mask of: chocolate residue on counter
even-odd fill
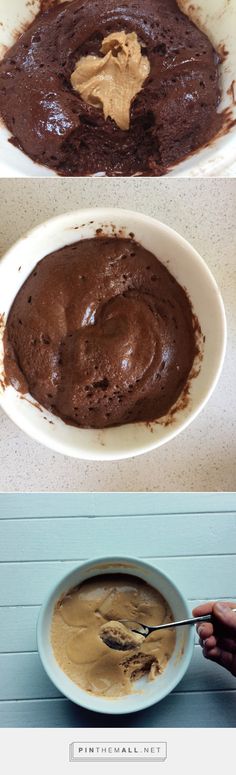
[[[82,427],[101,428],[141,421],[150,422],[164,416],[176,402],[188,380],[198,350],[194,317],[191,305],[186,293],[160,261],[155,256],[131,239],[109,238],[101,237],[81,241],[56,251],[39,262],[16,296],[8,317],[4,338],[5,350],[5,367],[7,379],[15,385],[17,380],[22,392],[28,391],[41,405],[71,424]]]
[[[109,175],[163,175],[172,166],[214,138],[225,120],[217,111],[220,99],[218,72],[220,57],[214,50],[209,40],[179,9],[175,0],[130,0],[128,4],[115,0],[103,0],[101,13],[101,4],[92,0],[74,0],[69,3],[55,4],[43,3],[41,12],[5,56],[0,65],[0,88],[2,117],[13,136],[12,142],[34,160],[67,175],[85,175],[99,173]],[[150,61],[150,73],[131,105],[130,128],[125,132],[109,117],[105,120],[102,110],[83,101],[71,86],[71,76],[79,59],[88,56],[100,56],[101,43],[106,36],[121,31],[136,33],[141,44],[143,54]]]

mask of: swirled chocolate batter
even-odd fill
[[[124,652],[112,649],[102,641],[101,632],[105,624],[112,620],[129,619],[154,625],[173,621],[172,610],[159,592],[137,577],[123,574],[108,574],[91,579],[73,589],[59,601],[54,610],[51,633],[51,640],[54,654],[62,670],[79,686],[90,693],[107,697],[118,697],[132,692],[134,683],[144,675],[150,680],[154,680],[166,667],[175,647],[175,633],[173,629],[153,633],[143,642],[134,644]]]
[[[5,335],[5,369],[7,380],[24,392],[28,391],[42,405],[66,421],[78,426],[100,428],[132,422],[154,420],[166,414],[178,398],[188,379],[196,351],[193,315],[190,302],[185,292],[160,261],[148,251],[131,239],[101,237],[78,242],[53,253],[39,262],[16,296],[8,317]]]
[[[175,163],[211,140],[222,125],[223,118],[216,112],[220,97],[218,75],[219,58],[208,39],[179,9],[175,0],[101,0],[74,0],[60,4],[53,3],[49,9],[40,13],[7,54],[0,65],[0,86],[1,114],[17,145],[34,160],[67,175],[83,175],[99,173],[110,175],[162,175]]]

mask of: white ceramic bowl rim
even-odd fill
[[[156,697],[138,699],[137,707],[125,709],[116,699],[106,699],[92,695],[78,687],[74,682],[67,678],[67,684],[66,691],[64,686],[65,674],[58,665],[53,656],[57,671],[49,665],[46,650],[45,643],[50,642],[50,630],[45,633],[45,618],[50,608],[50,623],[52,619],[52,613],[58,599],[76,585],[76,580],[71,581],[77,572],[83,575],[77,583],[81,584],[89,578],[94,578],[98,575],[112,573],[121,573],[142,578],[155,587],[155,583],[148,578],[149,573],[155,573],[174,590],[185,612],[186,618],[192,615],[188,604],[182,593],[170,576],[144,560],[137,558],[123,555],[121,556],[100,556],[91,560],[83,562],[64,576],[51,589],[43,603],[40,612],[37,625],[37,642],[39,654],[44,668],[50,679],[59,690],[70,700],[76,704],[88,710],[104,714],[118,715],[143,710],[159,702],[171,692],[181,680],[188,668],[193,655],[194,643],[194,628],[189,626],[181,660],[176,660],[176,673],[169,682],[168,687]],[[155,687],[158,689],[158,679]],[[53,654],[51,645],[50,650]]]
[[[218,320],[218,348],[213,367],[209,369],[207,384],[198,397],[193,399],[193,405],[184,411],[178,411],[173,424],[166,427],[157,421],[148,425],[142,422],[98,431],[71,428],[43,408],[43,417],[54,422],[52,426],[39,417],[39,410],[34,405],[26,407],[26,401],[15,401],[16,390],[9,386],[0,396],[0,404],[12,420],[29,435],[57,452],[90,460],[109,460],[126,459],[154,449],[170,440],[187,427],[203,408],[214,390],[222,369],[226,347],[226,321],[223,302],[215,280],[207,265],[194,248],[180,235],[168,226],[147,215],[130,210],[103,207],[86,209],[62,214],[48,220],[31,230],[12,247],[3,257],[0,264],[0,280],[3,273],[2,288],[4,287],[4,272],[9,278],[9,263],[11,268],[12,285],[5,281],[5,297],[0,286],[0,312],[5,308],[6,317],[19,288],[40,258],[57,248],[95,234],[97,225],[107,226],[112,237],[111,225],[115,224],[117,232],[123,223],[127,237],[132,228],[138,242],[155,253],[184,286],[189,263],[191,259],[191,273],[202,274],[202,282],[211,292],[214,306],[215,324]],[[166,263],[161,251],[156,244],[159,239],[170,252],[173,266]],[[178,266],[184,259],[185,265],[182,281],[178,277]],[[18,267],[25,260],[24,275],[19,279]],[[191,391],[194,392],[196,384],[199,380],[199,376],[191,381]],[[22,254],[29,250],[30,245],[30,261],[23,258]],[[191,278],[192,286],[191,301],[195,286]],[[52,240],[58,240],[53,248]],[[46,248],[46,244],[51,245],[51,249]],[[194,309],[200,321],[198,311]],[[15,281],[13,272],[15,266]],[[83,227],[87,230],[85,234]]]

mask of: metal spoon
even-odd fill
[[[200,622],[210,622],[214,619],[210,613],[202,616],[162,624],[155,626],[142,625],[141,623],[130,620],[120,620],[117,624],[123,626],[127,630],[141,636],[141,640],[145,639],[153,632],[165,629],[174,628],[187,625],[193,625]],[[129,650],[138,646],[138,642],[137,644],[120,640],[114,632],[112,634],[108,627],[107,633],[103,626],[103,632],[100,636],[108,647],[115,650]],[[231,609],[235,612],[236,612],[236,609]],[[111,625],[116,624],[114,621]]]
[[[211,614],[201,616],[178,621],[161,624],[157,626],[152,626],[144,625],[140,623],[129,620],[122,620],[121,623],[126,627],[132,631],[138,633],[142,635],[146,638],[150,633],[163,629],[175,628],[181,626],[186,625],[190,625],[195,624],[201,622],[210,622],[214,619]],[[231,610],[236,613],[236,608]]]

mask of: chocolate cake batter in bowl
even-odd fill
[[[2,164],[19,165],[19,174],[53,174],[52,170],[61,175],[151,175],[178,174],[216,174],[216,165],[226,166],[233,152],[234,96],[233,84],[236,68],[235,44],[232,37],[236,19],[231,3],[226,6],[222,0],[204,0],[196,7],[186,0],[131,0],[122,3],[117,0],[72,0],[63,3],[47,2],[29,4],[24,0],[19,0],[16,17],[7,2],[3,14],[3,25],[0,37],[5,55],[0,65],[0,108],[5,127],[1,127]],[[14,20],[17,27],[21,21],[24,31],[14,40]],[[13,42],[13,46],[6,52],[4,47]]]
[[[0,268],[0,311],[2,315],[1,342],[1,406],[18,425],[37,440],[62,453],[86,459],[107,460],[126,458],[152,449],[171,439],[191,422],[205,404],[217,382],[223,361],[226,335],[223,304],[215,282],[204,262],[185,240],[155,219],[131,211],[97,208],[62,215],[38,227],[17,243],[2,260]]]
[[[124,651],[111,649],[99,637],[103,627],[112,619],[118,621],[123,618],[144,618],[154,624],[178,620],[189,616],[188,605],[172,580],[156,568],[140,560],[127,557],[106,557],[84,563],[61,580],[48,596],[41,609],[37,632],[39,653],[45,669],[51,679],[60,691],[77,704],[96,712],[118,714],[133,712],[152,705],[161,700],[175,688],[187,670],[193,653],[194,637],[194,628],[169,629],[149,636],[144,642]]]

